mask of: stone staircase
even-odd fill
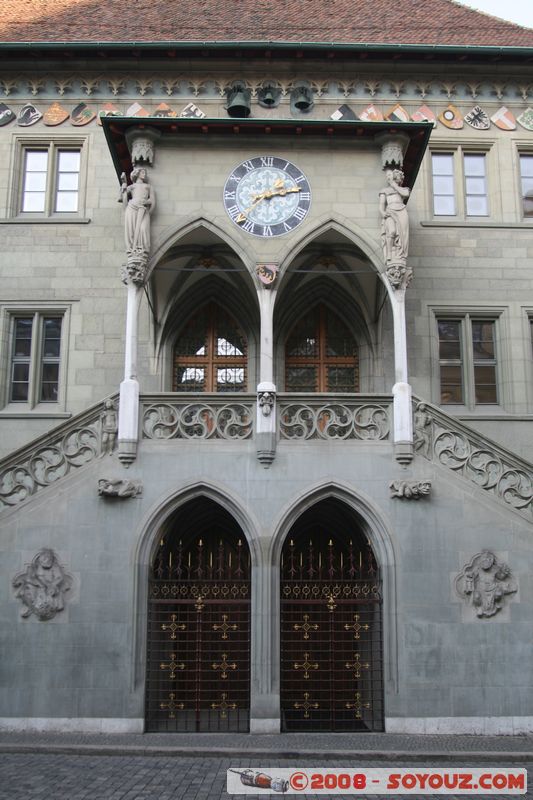
[[[415,399],[413,408],[415,433],[414,454],[450,471],[460,479],[483,490],[493,499],[529,521],[533,521],[533,465],[431,404]],[[103,455],[102,434],[103,400],[0,460],[0,513],[17,506]],[[143,395],[141,399],[142,437],[152,439],[185,438],[216,438],[243,440],[252,437],[255,396],[250,395],[239,402],[214,396],[210,398]],[[348,438],[381,441],[389,439],[390,409],[385,397],[373,397],[354,397],[341,405],[338,401],[308,398],[304,405],[302,398],[283,394],[281,398],[278,426],[280,438],[342,441]],[[117,395],[109,398],[116,403]]]
[[[533,522],[533,465],[514,453],[477,432],[457,419],[428,403],[414,399],[414,454],[446,468],[462,479],[474,484],[527,520]]]

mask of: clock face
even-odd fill
[[[311,202],[311,193],[309,183],[305,175],[293,164],[285,159],[272,156],[259,156],[243,162],[234,169],[225,183],[223,199],[225,208],[233,222],[244,231],[253,235],[267,238],[288,233],[295,229],[307,216]]]

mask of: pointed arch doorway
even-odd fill
[[[370,543],[354,511],[336,498],[327,498],[315,504],[300,516],[287,535],[281,555],[281,701],[282,731],[384,731],[383,681],[382,587],[379,567]]]
[[[164,526],[150,564],[148,602],[147,644],[146,731],[193,732],[243,732],[249,730],[250,688],[250,610],[251,606],[250,553],[243,531],[232,515],[211,499],[201,496],[183,505]]]

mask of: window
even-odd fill
[[[242,392],[247,390],[247,345],[246,338],[235,321],[222,309],[212,302],[191,318],[177,339],[174,350],[173,391],[188,392]]]
[[[494,404],[498,403],[497,386],[497,368],[495,348],[495,321],[470,315],[462,317],[438,319],[440,382],[440,404],[458,404],[471,406],[487,404]]]
[[[19,194],[16,201],[15,214],[32,215],[48,217],[56,215],[74,216],[81,212],[81,203],[80,186],[82,163],[82,145],[58,142],[48,143],[23,144],[21,148]]]
[[[61,315],[36,312],[31,314],[18,314],[12,316],[11,355],[9,385],[9,403],[23,403],[32,407],[40,403],[57,403],[59,399],[60,375],[61,340],[63,319]]]
[[[435,216],[455,216],[464,215],[468,217],[485,216],[489,215],[488,200],[486,154],[465,152],[457,150],[452,152],[432,153],[431,161],[432,167],[433,211]],[[462,191],[457,191],[462,182]]]
[[[533,155],[520,155],[521,190],[522,202],[522,212],[524,217],[533,218]]]
[[[359,388],[359,370],[357,345],[346,325],[331,311],[323,305],[319,305],[297,322],[287,339],[285,351],[286,391],[297,392],[357,392]]]

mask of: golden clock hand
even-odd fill
[[[238,223],[245,222],[247,218],[247,214],[263,199],[269,199],[275,196],[284,196],[289,193],[293,193],[302,191],[300,187],[285,188],[280,179],[273,184],[278,187],[278,191],[268,190],[258,195],[255,195],[253,203],[246,209],[238,214],[235,220]],[[281,181],[281,186],[279,185]]]
[[[266,192],[259,195],[256,195],[252,204],[248,208],[241,212],[236,216],[235,221],[238,223],[246,221],[247,217],[246,215],[263,199],[267,196]]]

